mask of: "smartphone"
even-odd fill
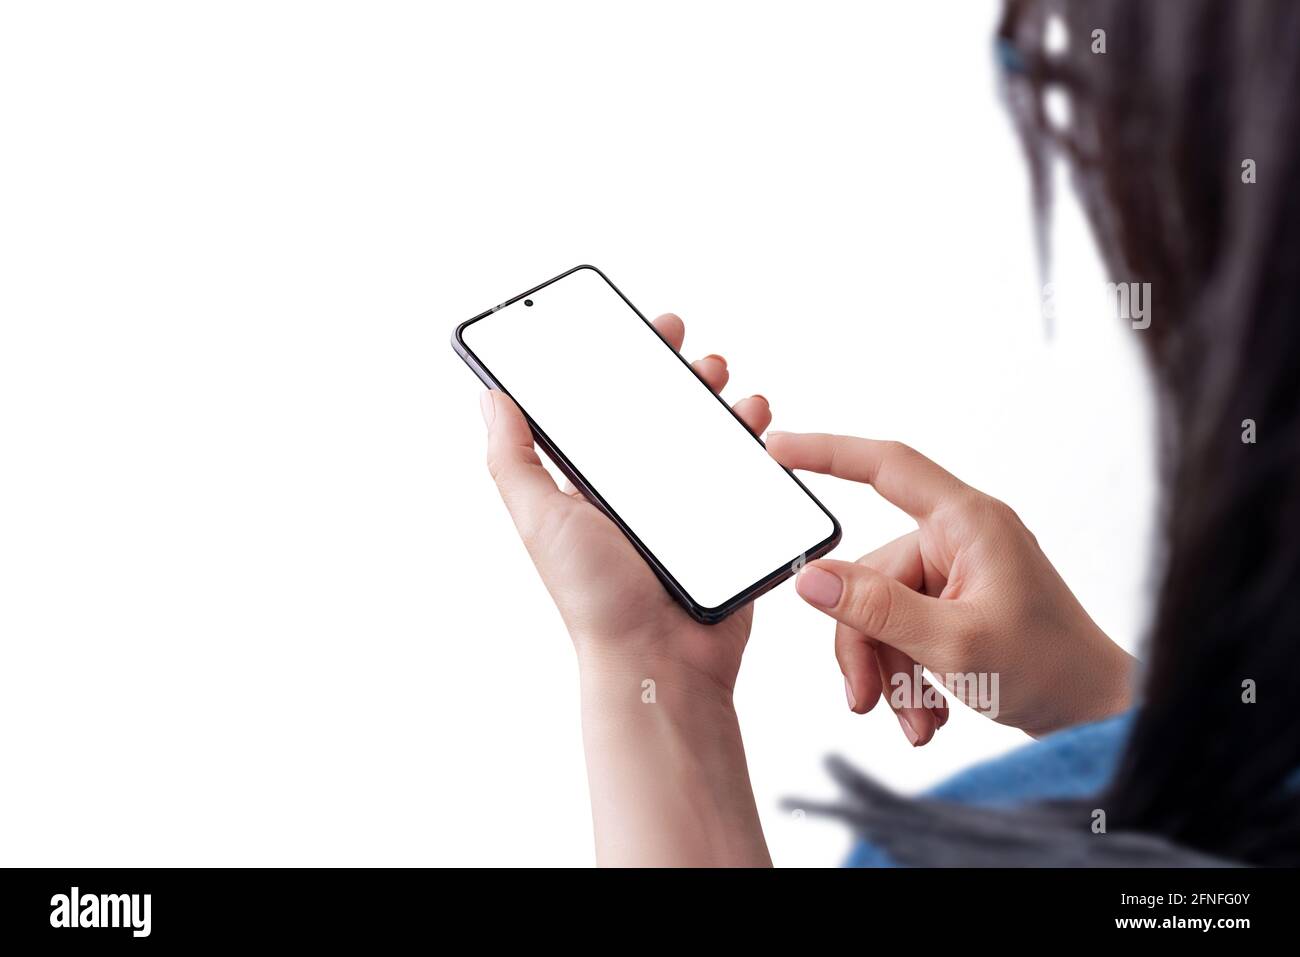
[[[840,524],[799,479],[769,456],[764,445],[600,270],[582,264],[460,324],[453,334],[453,347],[486,386],[509,394],[526,416],[537,443],[565,476],[614,522],[686,611],[699,622],[716,623],[795,573],[803,563],[828,553],[841,540]]]

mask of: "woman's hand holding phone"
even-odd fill
[[[577,491],[560,489],[540,461],[528,423],[510,398],[499,392],[485,392],[482,407],[488,430],[488,465],[519,532],[572,637],[581,675],[584,732],[598,859],[601,864],[770,865],[749,782],[732,692],[752,621],[752,604],[712,626],[695,622],[671,596],[617,526]],[[754,395],[735,404],[735,410],[752,432],[761,433],[772,419],[766,399]],[[713,354],[691,364],[712,389],[719,392],[729,379],[725,360]],[[653,321],[660,334],[679,352],[686,334],[681,319],[668,313]]]
[[[560,489],[542,464],[526,420],[508,396],[492,390],[483,394],[483,411],[489,430],[488,465],[522,538],[571,635],[583,667],[621,666],[627,662],[659,662],[689,675],[691,681],[728,702],[752,621],[752,604],[714,626],[697,623],[674,600],[616,525],[574,488]],[[754,395],[735,404],[735,411],[752,431],[760,435],[772,419],[766,398]],[[724,358],[711,354],[692,363],[692,367],[716,393],[725,386],[730,375]],[[655,319],[652,325],[679,352],[685,336],[683,321],[668,313]]]

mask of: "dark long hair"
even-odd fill
[[[1007,0],[996,40],[1008,104],[1026,147],[1040,227],[1049,212],[1051,158],[1064,154],[1112,281],[1151,283],[1150,328],[1134,331],[1148,356],[1158,392],[1163,496],[1154,616],[1145,646],[1141,706],[1109,791],[1086,803],[1106,809],[1109,830],[1154,840],[1178,854],[1258,864],[1300,863],[1300,409],[1300,2],[1268,0]],[[1058,806],[1031,842],[1041,863],[1054,863],[1051,847],[1069,848],[1088,817]],[[876,838],[890,829],[880,816],[890,803],[858,780],[859,808],[848,816]],[[998,863],[998,842],[974,837],[967,863]],[[1054,88],[1069,100],[1069,117],[1063,124],[1043,104]],[[1064,27],[1067,48],[1049,52],[1044,39],[1052,17]],[[961,826],[952,826],[947,847],[960,843]],[[1042,839],[1054,826],[1062,829],[1062,840]]]

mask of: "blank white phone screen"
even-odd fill
[[[715,609],[828,540],[835,530],[832,518],[777,462],[596,270],[583,267],[530,294],[531,307],[519,300],[463,327],[461,340],[685,591],[702,609]]]

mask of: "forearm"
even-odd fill
[[[740,731],[729,692],[706,679],[683,672],[679,666],[619,659],[615,661],[580,661],[583,729],[598,863],[603,866],[771,866],[752,793]]]

